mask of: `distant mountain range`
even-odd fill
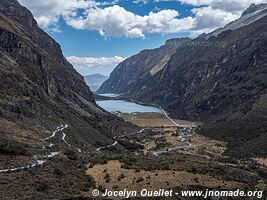
[[[110,77],[99,74],[94,74],[92,75],[88,75],[84,77],[86,83],[90,88],[91,91],[97,91],[100,87],[100,86]]]
[[[205,123],[198,132],[209,136],[225,140],[229,143],[228,153],[238,156],[266,155],[267,149],[267,46],[267,4],[256,5],[252,4],[242,15],[239,19],[209,34],[203,34],[195,39],[175,39],[168,41],[160,48],[149,50],[145,50],[127,59],[118,65],[111,74],[109,79],[99,88],[98,93],[123,93],[125,97],[129,97],[138,101],[160,105],[165,108],[175,117],[201,121]]]

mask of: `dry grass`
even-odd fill
[[[127,121],[132,122],[132,123],[142,127],[150,127],[169,126],[174,126],[174,124],[168,119],[166,117],[163,113],[137,113],[133,114],[123,113],[119,116],[122,117]],[[183,120],[174,119],[174,121],[183,127],[188,127],[192,125],[192,122]]]
[[[150,141],[145,143],[143,153],[144,151],[144,155],[147,155],[151,150],[157,146],[155,142],[154,141]]]
[[[115,189],[121,190],[126,188],[132,190],[139,190],[143,188],[157,190],[155,189],[165,188],[184,187],[201,185],[208,188],[210,187],[214,188],[217,187],[221,187],[226,189],[235,188],[233,187],[243,188],[245,185],[241,183],[233,181],[229,181],[217,179],[209,175],[200,174],[196,174],[185,171],[164,170],[160,170],[148,171],[142,170],[126,169],[122,168],[122,163],[117,160],[110,160],[107,164],[101,165],[96,165],[92,168],[88,168],[86,172],[89,175],[93,177],[96,182],[97,186],[101,186],[108,189]],[[123,173],[125,177],[118,182],[118,177]],[[109,182],[107,184],[106,179],[108,173],[109,178]]]
[[[210,163],[214,161],[218,167],[222,165],[218,160],[222,158],[227,144],[221,141],[213,140],[207,137],[196,134],[194,131],[188,135],[188,141],[193,144],[193,148],[186,148],[183,143],[177,136],[177,127],[161,113],[136,113],[134,114],[121,114],[126,120],[144,127],[150,127],[150,131],[135,135],[128,139],[134,142],[136,140],[144,144],[143,154],[149,161],[147,162],[154,162],[152,153],[165,148],[172,149],[170,154],[167,155],[172,157],[165,158],[171,162],[173,158],[177,158],[178,155],[185,155],[192,159],[192,165],[200,160],[207,163],[207,169],[203,168],[203,170],[192,170],[190,161],[184,161],[186,162],[190,162],[183,167],[151,168],[155,170],[145,170],[145,167],[137,165],[135,166],[125,164],[118,160],[111,160],[104,164],[98,164],[90,168],[88,167],[86,173],[95,179],[96,185],[100,188],[105,188],[111,190],[121,190],[126,189],[135,191],[139,191],[145,188],[151,190],[157,190],[163,188],[187,188],[192,187],[215,188],[220,188],[228,190],[235,188],[243,189],[247,187],[246,181],[240,179],[229,178],[229,175],[225,175],[220,176],[216,173],[206,173],[210,166]],[[181,124],[185,127],[190,127],[193,123],[186,121],[176,120],[177,123]],[[225,167],[237,167],[232,164],[225,163]],[[265,163],[266,165],[266,159],[258,159],[258,162]],[[90,195],[90,191],[84,195]],[[142,163],[147,161],[137,161]],[[127,166],[127,168],[123,168],[123,166]],[[155,158],[155,163],[157,159]]]
[[[256,158],[256,161],[260,164],[266,167],[267,167],[267,158]]]
[[[0,130],[5,133],[6,133],[5,135],[9,138],[20,143],[28,144],[29,145],[37,148],[41,146],[40,138],[37,136],[36,132],[35,132],[31,130],[26,130],[20,127],[16,124],[12,122],[2,118],[0,118]],[[39,126],[40,134],[43,130],[43,132],[48,131]],[[36,124],[34,128],[36,128],[37,125]]]

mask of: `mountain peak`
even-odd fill
[[[228,30],[232,30],[232,31],[248,25],[262,18],[267,15],[267,4],[252,4],[242,13],[241,17],[234,21],[226,25],[222,28],[218,28],[218,29],[210,33],[205,36],[206,39],[211,38],[209,37],[214,36],[216,37],[221,33]]]
[[[18,1],[16,0],[1,0],[0,3],[0,13],[24,26],[25,29],[31,30],[38,27],[37,23],[32,14],[28,9],[20,5]]]
[[[260,4],[256,4],[255,3],[251,4],[242,14],[241,17],[242,17],[249,14],[254,13],[258,11],[260,11],[267,8],[267,4],[262,4],[264,3]]]

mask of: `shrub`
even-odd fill
[[[61,177],[63,177],[65,174],[63,170],[58,167],[55,167],[53,172],[56,176]]]
[[[38,185],[37,183],[37,190],[43,192],[47,190],[48,188],[48,184],[46,182],[42,181],[41,182],[40,181]]]
[[[147,179],[151,179],[151,176],[149,175],[145,178]]]
[[[139,183],[144,181],[144,179],[145,178],[141,177],[139,178],[138,178],[136,182]]]
[[[104,177],[106,183],[110,183],[110,175],[107,173]]]
[[[75,154],[77,153],[72,150],[68,149],[64,151],[64,155],[65,155],[71,160],[77,160],[78,158],[77,154]]]
[[[120,181],[125,178],[125,176],[122,172],[121,174],[118,178],[118,181]]]
[[[89,176],[86,176],[85,185],[85,187],[86,189],[91,188],[95,188],[96,186],[95,179],[94,181],[93,177]]]

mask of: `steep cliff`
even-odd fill
[[[20,128],[26,129],[33,129],[36,134],[30,134],[28,138],[35,139],[45,136],[43,130],[52,130],[62,123],[69,124],[69,137],[73,142],[90,149],[94,148],[99,143],[108,143],[108,139],[112,137],[111,132],[115,132],[112,126],[123,122],[106,113],[96,105],[93,95],[84,81],[83,77],[77,73],[71,64],[67,62],[61,51],[60,47],[56,42],[37,26],[36,22],[29,11],[14,0],[10,1],[0,0],[0,42],[1,64],[1,113],[2,123],[7,122],[12,122],[16,124],[20,124]],[[0,137],[14,137],[11,135],[7,135],[3,132]],[[23,143],[24,139],[19,139],[19,143]],[[117,132],[123,132],[121,129]],[[112,124],[108,122],[112,120]]]
[[[143,50],[138,54],[131,57],[127,59],[118,65],[111,74],[109,80],[105,81],[97,92],[100,93],[112,92],[113,93],[129,93],[129,94],[137,92],[144,87],[147,81],[148,81],[164,68],[166,64],[177,49],[190,40],[189,38],[185,38],[181,39],[173,39],[166,41],[165,45],[161,46],[160,48],[148,50]]]
[[[85,83],[83,77],[77,73],[73,67],[63,56],[60,46],[47,34],[39,28],[31,13],[15,0],[0,0],[0,132],[0,171],[1,187],[3,191],[0,196],[5,199],[58,199],[71,197],[94,184],[85,174],[85,170],[81,158],[86,158],[88,154],[96,152],[97,147],[114,143],[113,136],[132,131],[135,127],[106,112],[96,105],[93,95],[89,88]],[[118,148],[125,149],[124,145],[118,144]],[[35,166],[35,170],[26,170]]]

